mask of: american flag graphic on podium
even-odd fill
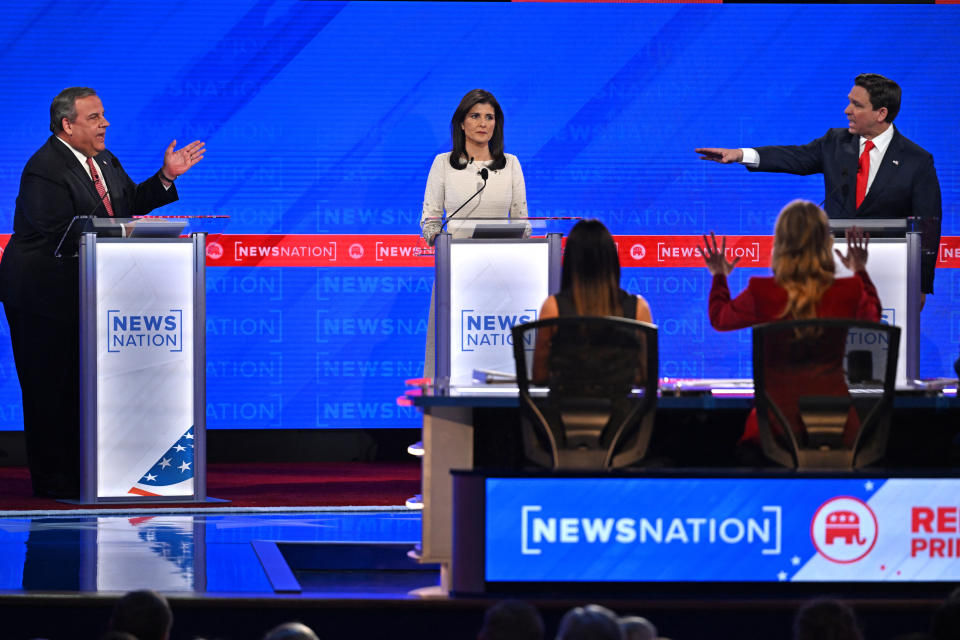
[[[148,496],[163,496],[186,495],[191,493],[194,476],[194,430],[192,425],[152,466],[128,492],[133,495]]]

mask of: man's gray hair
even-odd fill
[[[78,99],[97,95],[94,89],[86,87],[71,87],[62,90],[53,100],[50,109],[50,131],[55,134],[63,131],[62,121],[66,117],[68,121],[73,122],[77,116],[75,101]]]

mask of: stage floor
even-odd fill
[[[384,599],[418,598],[410,592],[439,584],[439,568],[418,564],[407,555],[420,543],[420,513],[398,507],[316,509],[306,512],[245,512],[201,511],[102,513],[0,517],[0,593],[7,595],[52,592],[76,594],[116,594],[147,587],[175,597],[259,598],[286,597]]]

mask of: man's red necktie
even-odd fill
[[[864,150],[860,156],[859,161],[859,165],[857,174],[856,191],[856,207],[859,208],[865,197],[870,170],[870,150],[875,147],[874,143],[869,140],[864,143]]]
[[[107,194],[105,187],[102,181],[98,170],[92,157],[88,157],[87,162],[93,182],[98,193],[105,206],[106,211],[110,217],[115,216],[110,198]],[[858,194],[860,193],[858,185]]]

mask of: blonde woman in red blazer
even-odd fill
[[[845,318],[879,322],[882,307],[875,288],[866,271],[869,236],[856,227],[847,231],[847,255],[833,249],[833,241],[826,213],[812,202],[797,200],[785,205],[776,222],[771,276],[751,278],[747,288],[732,300],[726,278],[739,261],[728,262],[725,256],[726,240],[719,246],[713,233],[704,237],[703,257],[713,279],[709,300],[710,325],[721,331],[740,329],[771,321],[822,318]],[[767,368],[774,373],[768,380],[768,390],[781,406],[796,405],[796,398],[803,395],[847,392],[842,367],[836,366],[842,359],[842,345],[838,345],[834,363],[824,375],[812,376],[818,389],[797,387],[795,372]],[[755,408],[748,418],[741,443],[756,446],[759,442]],[[855,276],[845,278],[835,278],[834,253]],[[853,438],[859,425],[854,413],[848,421],[845,437],[848,441]]]

